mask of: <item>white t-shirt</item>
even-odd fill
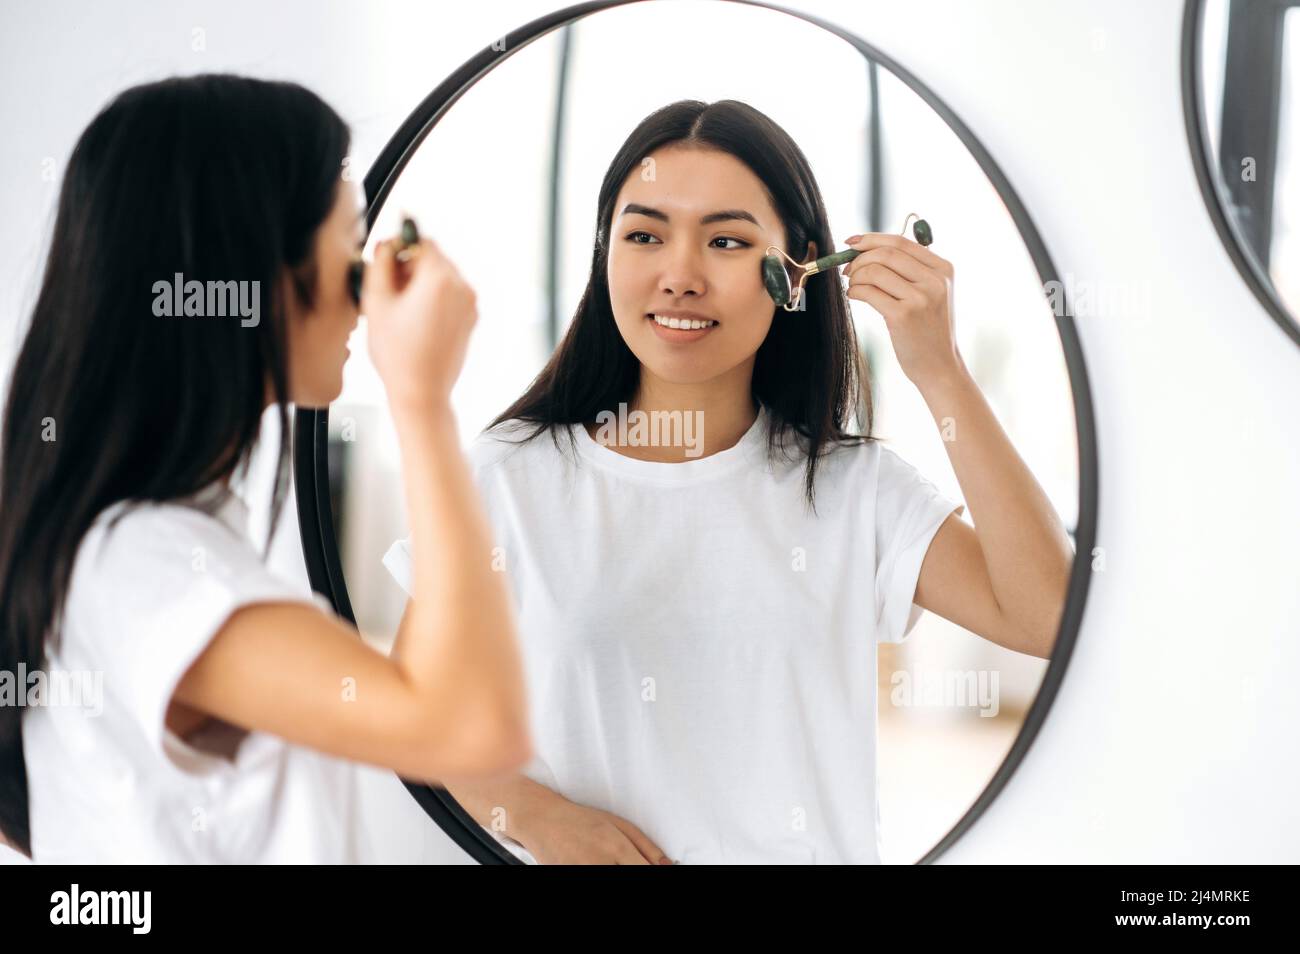
[[[221,722],[187,743],[164,725],[165,713],[177,683],[232,612],[244,604],[269,601],[311,602],[332,613],[325,599],[269,572],[248,535],[248,507],[232,493],[214,517],[177,502],[144,505],[127,514],[108,532],[107,521],[125,506],[121,502],[101,513],[80,544],[69,589],[61,641],[47,653],[46,672],[101,685],[87,696],[66,695],[64,704],[30,706],[23,715],[23,747],[27,766],[33,860],[37,863],[340,863],[357,860],[353,842],[356,766],[260,732],[247,733]],[[221,487],[215,484],[194,499],[217,499]]]
[[[534,426],[508,422],[479,436],[469,454],[517,605],[536,755],[524,774],[573,801],[627,817],[679,863],[879,863],[875,738],[877,722],[877,642],[902,642],[923,611],[912,602],[929,542],[950,512],[965,510],[880,443],[838,448],[819,462],[815,486],[818,517],[805,512],[804,457],[767,459],[767,410],[735,446],[681,464],[636,460],[600,444],[580,425],[571,426],[581,461],[575,469],[562,428],[559,451],[549,432],[518,446],[492,436],[518,440]],[[412,566],[408,539],[396,541],[383,560],[409,594]],[[517,841],[494,833],[519,858],[536,861]]]

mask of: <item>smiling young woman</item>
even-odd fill
[[[538,755],[524,772],[503,781],[446,785],[467,810],[522,858],[542,862],[665,863],[878,862],[875,786],[876,644],[906,639],[924,608],[1020,652],[1047,653],[1070,567],[1068,537],[966,377],[953,343],[945,293],[951,265],[900,237],[860,236],[847,288],[829,275],[810,285],[802,311],[775,307],[762,278],[762,258],[771,244],[802,261],[834,245],[818,185],[801,150],[776,123],[744,103],[682,101],[657,110],[632,131],[601,183],[589,281],[563,340],[528,390],[481,435],[470,456],[516,596]],[[961,419],[961,447],[950,449],[963,490],[980,518],[979,533],[959,518],[965,509],[871,435],[870,391],[848,308],[849,297],[871,302],[887,323],[905,372],[942,413]],[[682,440],[608,442],[614,417],[669,415],[704,426],[667,428]],[[397,541],[385,561],[409,591],[408,542]]]

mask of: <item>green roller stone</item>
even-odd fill
[[[417,227],[413,219],[406,217],[401,221],[400,236],[401,243],[405,246],[412,246],[419,243],[419,236]]]
[[[762,277],[765,288],[774,302],[778,305],[783,305],[789,302],[791,294],[791,289],[789,276],[780,258],[774,255],[766,255],[762,261]]]
[[[402,219],[400,235],[401,241],[404,246],[413,246],[418,244],[420,240],[417,227],[413,219],[406,217]]]
[[[931,228],[925,220],[921,219],[917,219],[913,224],[913,231],[916,241],[923,246],[928,246],[932,243],[933,239]]]

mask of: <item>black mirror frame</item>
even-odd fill
[[[1053,308],[1067,366],[1075,409],[1079,468],[1079,515],[1075,532],[1076,554],[1053,655],[1022,729],[992,779],[954,827],[917,864],[931,864],[968,831],[1006,785],[1032,744],[1063,681],[1082,620],[1091,577],[1097,523],[1099,466],[1092,399],[1084,359],[1069,300],[1058,294],[1059,308]],[[418,146],[450,107],[477,81],[526,44],[592,14],[615,7],[655,0],[593,0],[550,13],[512,32],[464,63],[417,106],[389,141],[364,178],[369,232],[396,180]],[[328,409],[297,409],[294,428],[294,478],[304,556],[312,588],[328,598],[339,615],[356,625],[343,576],[331,509],[328,467]],[[906,69],[851,32],[812,15],[757,0],[715,0],[772,10],[802,19],[847,41],[867,59],[889,70],[940,115],[981,166],[1013,218],[1041,278],[1045,297],[1052,298],[1047,290],[1064,288],[1044,243],[1019,197],[986,149],[944,102]],[[403,779],[403,784],[431,818],[476,861],[485,864],[524,864],[482,828],[445,789]]]
[[[1273,283],[1233,221],[1213,167],[1208,131],[1205,124],[1205,100],[1200,80],[1201,64],[1201,30],[1206,0],[1186,0],[1183,19],[1180,63],[1183,113],[1189,152],[1197,180],[1208,214],[1232,262],[1263,308],[1296,344],[1300,346],[1300,316],[1292,316],[1274,288]]]

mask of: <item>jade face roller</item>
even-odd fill
[[[408,215],[402,218],[399,240],[399,247],[396,257],[401,261],[407,260],[411,254],[411,248],[418,245],[420,239],[417,227],[413,219]],[[359,258],[349,264],[349,291],[354,301],[359,305],[365,267],[365,261]]]
[[[768,246],[761,267],[763,283],[773,301],[788,311],[800,311],[806,278],[810,275],[836,268],[851,261],[862,252],[857,249],[848,249],[825,256],[805,264],[796,262],[775,246]],[[929,246],[934,239],[929,224],[914,213],[907,216],[901,233],[905,236],[908,224],[914,217],[913,234],[917,242],[923,246]],[[781,257],[796,267],[803,270],[796,285],[792,288],[788,271]]]

